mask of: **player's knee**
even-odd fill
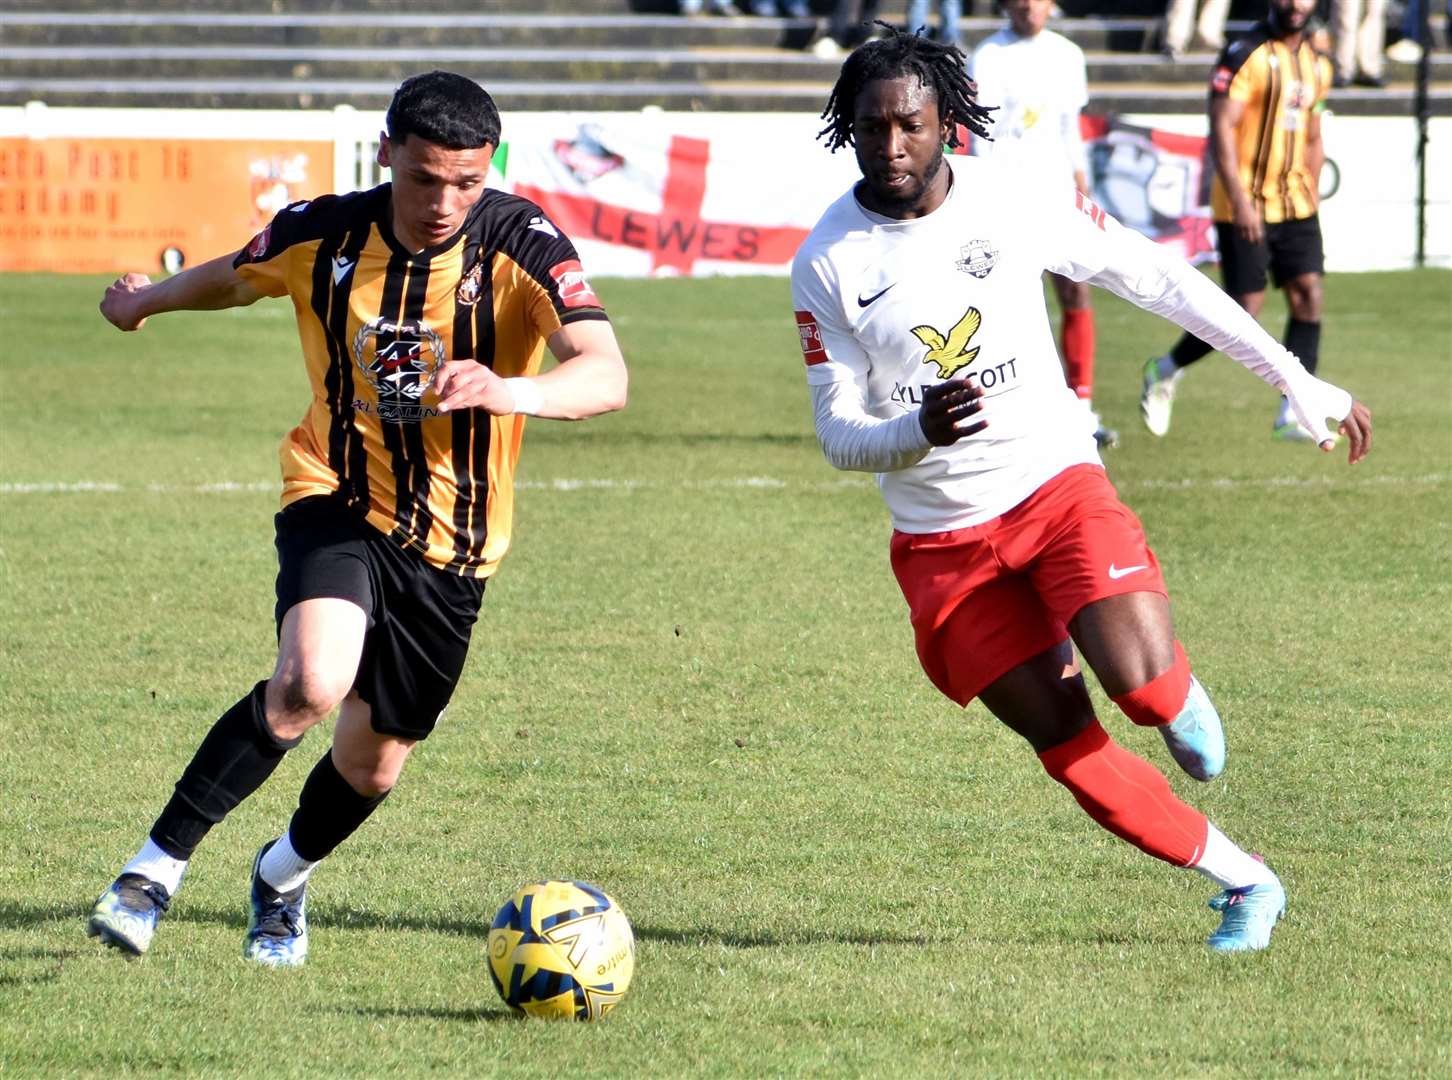
[[[1177,640],[1174,646],[1174,660],[1170,668],[1136,688],[1113,698],[1116,705],[1137,725],[1156,727],[1172,722],[1179,715],[1189,694],[1191,673],[1187,657]]]
[[[388,793],[396,784],[402,771],[403,758],[394,761],[389,759],[346,760],[335,763],[339,773],[347,784],[362,797],[369,798],[378,798]]]
[[[1301,321],[1318,321],[1321,314],[1323,293],[1320,279],[1315,277],[1308,279],[1297,279],[1287,287],[1287,299],[1293,317]]]
[[[325,717],[343,700],[350,688],[350,682],[315,669],[302,667],[278,673],[269,683],[267,698],[269,725],[280,735],[290,735],[293,729],[300,727],[304,730]]]

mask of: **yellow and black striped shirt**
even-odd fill
[[[284,506],[308,496],[338,492],[376,527],[432,564],[468,577],[492,574],[509,545],[513,514],[513,478],[526,418],[519,415],[492,416],[477,408],[441,414],[427,385],[445,360],[472,358],[505,378],[538,372],[547,338],[567,322],[606,317],[582,270],[575,248],[533,202],[493,190],[485,191],[457,235],[435,247],[411,254],[399,244],[388,226],[389,184],[365,192],[320,198],[286,207],[234,260],[239,275],[266,295],[292,297],[313,397],[305,416],[280,444]]]
[[[1306,159],[1306,137],[1312,114],[1321,110],[1331,87],[1330,61],[1315,51],[1305,37],[1295,51],[1273,36],[1269,23],[1262,22],[1224,47],[1211,77],[1210,98],[1226,98],[1244,103],[1245,110],[1236,131],[1240,180],[1267,223],[1309,218],[1317,212],[1319,195]],[[1212,183],[1211,208],[1215,221],[1233,222],[1233,212],[1227,192],[1217,172]]]

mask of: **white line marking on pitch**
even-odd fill
[[[859,491],[872,487],[866,476],[818,481],[794,481],[764,476],[751,476],[669,482],[635,479],[597,478],[561,478],[519,481],[518,490],[565,492],[609,491],[613,492],[741,489],[756,490]],[[1390,475],[1350,478],[1334,476],[1308,477],[1150,479],[1117,483],[1119,489],[1129,491],[1212,491],[1246,489],[1287,490],[1326,490],[1344,488],[1436,486],[1447,482],[1448,474],[1432,473],[1414,476]],[[198,484],[156,484],[132,485],[103,481],[51,481],[25,483],[0,483],[0,495],[105,494],[128,494],[138,492],[189,495],[276,493],[280,488],[278,481],[220,481]]]

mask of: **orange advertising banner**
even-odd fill
[[[333,144],[325,141],[266,140],[54,138],[0,138],[0,271],[109,272],[175,270],[239,249],[287,203],[321,194],[332,188]]]

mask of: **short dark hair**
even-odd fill
[[[410,134],[452,150],[474,149],[487,145],[498,146],[501,134],[501,123],[498,111],[490,95],[472,79],[450,72],[436,70],[407,78],[396,90],[386,115],[386,127],[390,141],[402,144]]]
[[[964,52],[954,44],[931,40],[923,35],[921,28],[911,34],[877,21],[890,32],[884,38],[866,42],[848,55],[821,117],[831,122],[816,137],[827,137],[828,148],[833,151],[854,143],[854,112],[857,96],[869,82],[916,75],[922,85],[933,90],[937,99],[941,119],[952,124],[947,145],[958,146],[956,126],[961,124],[980,137],[989,138],[987,125],[991,108],[977,104],[975,82],[966,75]]]

